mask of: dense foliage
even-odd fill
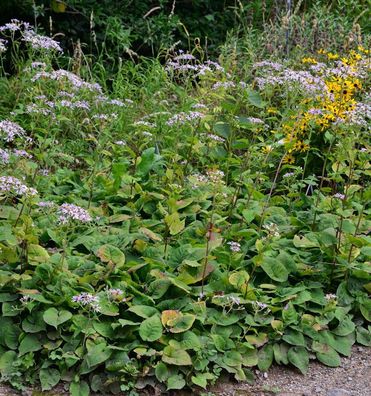
[[[347,35],[358,26],[363,27],[364,33],[369,33],[368,14],[368,0],[344,0],[328,1],[300,0],[296,1],[276,0],[144,0],[137,1],[111,0],[2,0],[0,23],[5,23],[14,18],[22,19],[32,23],[36,21],[50,36],[57,34],[58,39],[72,52],[78,40],[91,53],[115,63],[117,55],[126,58],[136,54],[155,55],[177,44],[182,48],[192,49],[198,43],[210,53],[215,53],[219,45],[223,44],[229,31],[233,30],[235,35],[248,36],[250,41],[258,41],[261,34],[266,36],[266,51],[270,53],[276,51],[284,55],[288,30],[290,46],[298,45],[310,50],[318,49],[317,45],[324,46],[328,49],[338,48],[342,46]],[[330,12],[333,18],[328,18]]]
[[[325,50],[297,60],[252,62],[251,57],[239,58],[225,47],[220,63],[209,60],[200,49],[168,56],[165,66],[153,59],[138,64],[121,63],[108,92],[103,68],[97,68],[102,85],[96,82],[82,54],[63,58],[58,42],[36,33],[28,24],[14,22],[1,27],[0,57],[12,60],[16,70],[12,78],[2,72],[0,122],[0,369],[1,379],[18,389],[40,382],[43,390],[50,390],[61,381],[67,382],[71,395],[88,395],[90,391],[135,393],[148,385],[164,391],[192,386],[195,392],[216,381],[223,371],[230,373],[237,381],[253,380],[252,366],[266,372],[273,363],[295,366],[304,374],[312,357],[331,367],[340,365],[340,355],[348,356],[354,343],[370,346],[370,243],[369,128],[369,51],[358,45],[342,56]],[[57,66],[69,63],[68,71]]]

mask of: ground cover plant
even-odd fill
[[[355,341],[370,347],[370,246],[369,127],[370,115],[369,76],[369,50],[357,45],[341,56],[323,49],[298,60],[277,61],[262,59],[243,68],[230,56],[223,62],[210,61],[199,46],[192,52],[170,52],[164,65],[153,59],[137,64],[123,63],[108,88],[103,69],[96,65],[93,73],[80,51],[73,58],[63,57],[60,45],[49,37],[38,35],[30,24],[13,21],[1,27],[0,56],[16,65],[12,78],[1,72],[0,146],[0,369],[1,379],[21,391],[28,384],[41,384],[42,390],[49,390],[63,381],[72,395],[88,395],[90,391],[135,394],[145,387],[153,387],[163,392],[190,387],[197,393],[227,372],[238,381],[253,381],[253,367],[266,372],[272,364],[292,365],[305,374],[311,358],[330,366],[339,366],[341,355],[348,356]]]

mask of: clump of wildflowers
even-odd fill
[[[233,252],[240,252],[241,248],[241,247],[240,243],[233,241],[228,242],[226,243],[230,246],[230,250]]]
[[[63,52],[63,51],[58,42],[49,37],[36,34],[33,30],[29,30],[24,32],[23,37],[23,41],[28,42],[31,46],[33,49],[40,50],[51,50],[59,52]]]
[[[14,177],[10,176],[1,176],[0,179],[0,193],[7,194],[12,194],[20,196],[32,196],[37,195],[37,190],[33,188],[28,187],[24,184],[18,179]]]
[[[24,137],[26,133],[24,129],[16,123],[9,120],[4,120],[0,121],[0,137],[7,142],[12,142],[15,138],[20,137]]]
[[[7,164],[9,161],[10,156],[9,155],[8,151],[4,150],[0,148],[0,163],[3,164]]]
[[[80,222],[85,223],[92,221],[92,218],[88,212],[84,209],[76,205],[72,204],[64,203],[58,209],[58,213],[59,217],[58,219],[59,223],[64,224],[66,224],[71,221],[76,221]]]
[[[96,312],[100,312],[99,298],[100,297],[98,297],[86,292],[83,292],[78,295],[73,296],[71,300],[72,300],[72,302],[76,303],[83,307],[89,308]]]
[[[188,113],[184,112],[183,112],[176,114],[165,123],[169,126],[173,126],[177,124],[184,124],[188,122],[191,122],[198,121],[204,117],[204,114],[201,113],[196,111],[192,111]]]
[[[265,224],[264,223],[263,228],[268,232],[268,236],[273,237],[279,237],[280,235],[279,230],[277,224],[270,222]]]
[[[345,199],[345,195],[341,193],[337,193],[332,196],[337,199],[343,200]]]

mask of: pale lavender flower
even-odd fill
[[[322,110],[320,109],[318,109],[312,108],[308,110],[308,113],[312,115],[320,115],[322,114]]]
[[[29,31],[25,31],[23,35],[23,41],[30,43],[32,48],[38,50],[44,49],[47,50],[51,50],[59,52],[63,52],[63,51],[58,42],[49,37],[36,34],[34,31],[30,30]]]
[[[288,172],[286,173],[281,177],[285,178],[289,178],[295,176],[295,173],[293,172]]]
[[[10,157],[8,152],[7,151],[0,148],[0,163],[5,164],[9,163],[9,161]]]
[[[99,312],[100,310],[99,301],[99,297],[86,292],[83,292],[78,295],[73,296],[71,300],[72,300],[72,302],[76,303],[84,307],[90,308],[94,311]]]
[[[241,246],[240,243],[233,241],[228,242],[226,243],[230,246],[230,250],[233,252],[239,252],[241,250]]]
[[[173,126],[177,124],[184,124],[188,122],[198,121],[204,117],[202,113],[194,111],[192,111],[188,113],[183,112],[176,114],[165,123],[169,126]]]
[[[255,124],[264,124],[264,121],[259,118],[253,117],[247,117],[248,122]]]
[[[33,188],[30,188],[25,185],[18,179],[14,177],[10,176],[1,176],[0,179],[0,193],[8,193],[21,196],[32,196],[37,195],[37,191]]]
[[[272,69],[276,71],[279,71],[283,69],[283,65],[279,63],[275,62],[267,61],[262,61],[254,64],[253,63],[253,67],[257,69],[264,68]]]
[[[54,202],[50,201],[41,201],[37,203],[38,206],[42,208],[52,208],[56,206],[56,204]]]
[[[238,305],[240,305],[241,301],[239,297],[233,296],[228,296],[228,300],[233,304]]]
[[[177,56],[173,59],[176,61],[184,60],[188,61],[190,60],[194,60],[196,59],[193,55],[189,54],[181,54]]]
[[[265,224],[264,223],[263,227],[266,231],[267,230],[269,235],[271,236],[278,237],[280,236],[279,229],[276,223],[269,222]]]
[[[20,21],[16,19],[11,19],[11,22],[6,24],[2,26],[0,26],[0,32],[8,30],[8,31],[13,32],[21,30],[23,23],[23,22]],[[27,23],[23,24],[29,28],[29,24]]]
[[[24,150],[20,150],[16,149],[13,151],[13,155],[15,155],[17,157],[29,158],[30,160],[32,157],[32,155],[28,153]]]
[[[95,119],[103,121],[109,121],[115,119],[117,119],[118,115],[117,113],[112,113],[110,114],[96,114],[91,117],[94,119]]]
[[[217,135],[213,134],[208,134],[207,137],[208,138],[215,141],[220,143],[224,143],[225,141],[225,139]]]
[[[125,106],[125,103],[120,100],[116,99],[112,99],[107,102],[107,103],[113,105],[117,105],[115,106],[121,107]]]
[[[218,184],[223,183],[224,173],[223,171],[219,170],[208,170],[206,173],[209,180],[212,183]]]
[[[345,199],[345,195],[341,193],[337,193],[333,195],[333,198],[337,198],[338,199],[343,200]]]
[[[328,302],[332,300],[332,301],[337,299],[337,296],[334,294],[328,293],[330,294],[326,294],[325,297],[325,298]]]
[[[60,224],[66,224],[70,221],[74,221],[73,220],[84,223],[92,221],[92,218],[88,212],[84,209],[76,205],[72,204],[64,203],[59,207],[58,212],[59,216],[58,220]]]
[[[143,136],[148,137],[152,137],[153,135],[153,134],[147,131],[143,131],[142,134]]]
[[[48,176],[49,174],[49,170],[47,169],[40,169],[39,172],[40,175],[44,176]]]
[[[114,288],[106,290],[109,297],[110,298],[114,300],[116,300],[125,301],[126,299],[122,297],[124,293],[121,289]]]
[[[115,144],[121,146],[125,146],[126,145],[126,141],[122,140],[119,140],[115,142]]]
[[[22,305],[24,305],[31,301],[31,299],[30,295],[26,295],[22,296],[19,300],[20,301]]]
[[[203,109],[207,110],[207,106],[201,103],[196,103],[192,105],[191,108],[194,109]]]
[[[213,91],[221,88],[227,89],[236,87],[235,83],[233,81],[219,82],[221,81],[217,82],[212,86]]]
[[[17,137],[24,137],[25,135],[25,130],[17,124],[16,123],[9,120],[2,120],[4,121],[0,121],[0,138],[3,138],[6,142],[10,142],[14,140]]]
[[[141,120],[138,121],[133,124],[136,126],[142,126],[150,128],[154,128],[156,125],[153,123],[147,121]]]

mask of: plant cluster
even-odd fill
[[[63,380],[72,395],[88,395],[90,391],[135,393],[148,386],[163,391],[182,388],[205,389],[225,371],[239,381],[253,381],[253,366],[265,372],[273,364],[292,365],[305,374],[310,359],[316,358],[328,366],[339,366],[340,355],[349,356],[354,342],[370,346],[370,240],[369,131],[370,113],[369,78],[370,52],[362,47],[341,56],[326,51],[301,59],[281,63],[260,59],[242,76],[233,64],[211,61],[198,52],[179,52],[162,66],[156,59],[139,64],[121,64],[109,94],[103,77],[100,85],[80,59],[61,58],[59,42],[42,38],[28,25],[15,20],[1,27],[0,55],[18,60],[16,76],[2,75],[0,88],[5,106],[1,109],[0,130],[0,378],[21,391],[28,384],[41,383],[42,390],[50,390]],[[17,55],[18,42],[30,47],[23,60]],[[71,66],[67,71],[57,66],[67,60]]]

